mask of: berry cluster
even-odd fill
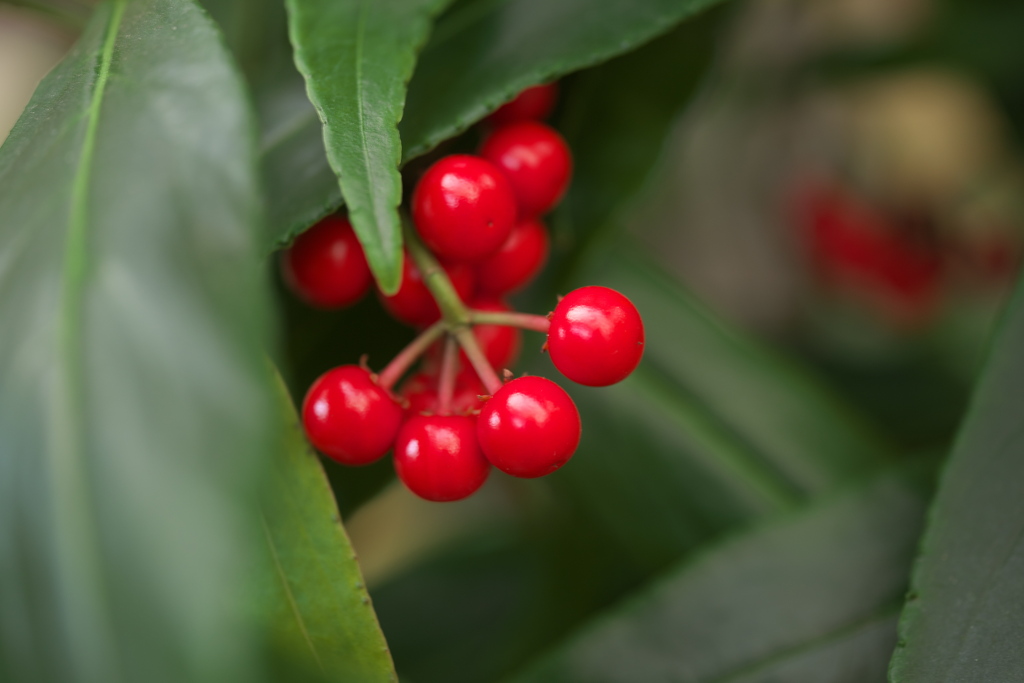
[[[556,93],[551,84],[529,89],[487,119],[492,129],[476,155],[457,154],[441,158],[424,172],[412,194],[411,213],[415,231],[407,231],[401,286],[394,295],[377,294],[390,315],[423,331],[377,376],[363,364],[335,367],[318,378],[309,389],[302,408],[303,425],[312,444],[326,455],[345,465],[367,465],[393,450],[396,474],[412,492],[434,502],[467,498],[483,484],[493,466],[515,477],[536,478],[560,469],[574,454],[581,436],[580,416],[570,396],[556,383],[544,378],[495,372],[513,365],[521,347],[521,328],[547,333],[546,348],[556,368],[569,379],[588,386],[606,386],[622,380],[636,368],[643,354],[644,332],[640,315],[628,299],[612,289],[594,286],[578,289],[565,296],[547,317],[514,312],[502,297],[526,285],[545,264],[550,240],[540,217],[556,205],[568,187],[572,166],[570,150],[558,132],[538,120],[550,113]],[[343,218],[330,216],[303,234],[283,256],[284,279],[300,297],[315,306],[333,308],[351,305],[371,288],[372,276],[351,225]]]

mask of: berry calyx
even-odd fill
[[[553,109],[557,98],[557,87],[556,83],[553,83],[526,88],[517,97],[498,108],[486,120],[495,125],[503,125],[524,120],[542,120],[548,117]]]
[[[520,219],[541,215],[555,206],[567,190],[572,172],[572,158],[567,144],[559,133],[547,125],[534,121],[524,121],[499,128],[482,144],[481,155],[490,161],[502,171],[511,183],[519,209]]]
[[[329,457],[345,465],[367,465],[380,458],[392,447],[403,417],[402,408],[386,390],[379,386],[367,369],[352,364],[331,369],[312,384],[303,402],[302,419],[306,434],[313,446]]]
[[[328,216],[297,237],[292,246],[283,253],[281,264],[283,277],[291,289],[302,299],[313,306],[329,309],[349,306],[358,301],[371,287],[372,277],[362,248],[349,221],[341,216]]]
[[[491,294],[502,294],[515,291],[529,282],[543,266],[547,258],[549,250],[549,238],[547,230],[539,220],[529,219],[516,225],[503,245],[493,254],[480,263],[476,270],[479,291]]]
[[[397,475],[409,490],[424,499],[437,502],[453,501],[466,498],[480,488],[488,477],[490,466],[482,454],[477,442],[475,418],[463,416],[431,416],[417,415],[409,418],[400,429],[395,443],[394,462]]]
[[[402,280],[399,290],[393,295],[387,296],[378,291],[379,297],[386,310],[396,319],[411,326],[418,327],[429,325],[440,319],[441,313],[436,301],[424,282],[422,274],[407,252],[404,256]],[[460,298],[465,301],[472,297],[475,287],[475,273],[472,267],[466,264],[441,264],[443,268]]]
[[[417,230],[424,241],[439,257],[452,261],[476,261],[494,252],[504,243],[516,220],[516,199],[512,186],[495,165],[485,159],[470,155],[451,155],[441,159],[429,167],[417,184],[412,199],[412,217]]]
[[[581,425],[578,411],[573,401],[564,390],[552,381],[539,377],[527,376],[512,380],[503,386],[484,404],[477,422],[477,434],[481,449],[491,464],[506,473],[517,477],[534,478],[546,475],[560,468],[571,458],[577,447],[581,436]]]
[[[615,290],[598,286],[588,286],[573,291],[560,300],[551,316],[548,337],[548,350],[555,367],[570,380],[588,386],[599,387],[617,383],[629,375],[639,364],[644,348],[644,327],[638,311],[629,299]]]

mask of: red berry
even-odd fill
[[[310,442],[324,454],[345,465],[366,465],[382,457],[393,444],[403,417],[402,408],[374,379],[368,370],[358,366],[348,365],[331,369],[315,381],[307,392],[302,409],[303,424]]]
[[[490,465],[481,453],[477,442],[475,418],[462,416],[417,416],[410,417],[402,426],[396,440],[394,459],[397,475],[411,492],[425,499],[438,502],[459,500],[468,497],[482,486],[490,472]]]
[[[552,314],[548,338],[548,349],[553,363],[560,372],[572,381],[589,386],[606,386],[620,381],[629,375],[639,364],[644,348],[644,327],[638,311],[629,299],[616,291],[605,287],[587,286],[573,291],[560,300]]]
[[[478,288],[482,291],[493,294],[502,294],[515,291],[530,281],[543,266],[547,258],[549,249],[549,239],[546,227],[537,220],[527,220],[515,226],[505,242],[498,251],[481,262],[476,268]]]
[[[528,119],[542,120],[548,117],[553,109],[557,98],[557,84],[551,82],[550,84],[534,86],[524,90],[514,99],[503,105],[491,114],[487,120],[495,125],[503,125]]]
[[[454,261],[476,261],[497,250],[504,243],[516,220],[516,201],[513,188],[498,168],[484,158],[468,155],[451,155],[441,159],[428,168],[416,186],[412,200],[412,216],[418,232],[429,247],[440,257]]]
[[[281,263],[284,278],[292,290],[309,304],[323,308],[338,308],[353,304],[363,296],[371,285],[372,277],[361,246],[348,220],[338,216],[329,216],[313,226],[298,237],[289,249],[284,252]]]
[[[481,155],[492,162],[507,176],[513,188],[518,205],[521,219],[543,214],[556,205],[568,187],[572,171],[572,158],[567,144],[558,132],[546,125],[535,121],[524,121],[499,128],[482,144]]]
[[[406,324],[416,327],[428,326],[440,319],[441,314],[436,302],[423,281],[421,273],[407,252],[404,257],[402,282],[398,291],[393,296],[386,296],[378,292],[382,304],[393,317]],[[468,300],[473,294],[475,287],[475,272],[468,264],[442,264],[456,291],[462,300]]]
[[[552,381],[539,377],[528,376],[509,381],[485,403],[477,422],[477,433],[481,449],[492,465],[511,475],[526,478],[540,477],[555,471],[569,460],[577,448],[581,434],[580,418],[576,406],[566,392]]]

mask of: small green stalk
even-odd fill
[[[524,313],[510,312],[476,311],[470,311],[470,324],[486,324],[515,327],[547,334],[550,327],[550,320],[545,316]]]
[[[455,338],[449,335],[446,340],[442,362],[438,392],[439,398],[439,414],[443,416],[450,414],[452,401],[455,387],[457,371],[459,346]]]
[[[430,327],[418,336],[397,355],[392,360],[378,376],[378,385],[389,391],[415,361],[437,340],[443,335],[447,328],[443,321],[439,321]]]
[[[474,313],[467,308],[452,285],[446,273],[437,260],[421,242],[415,232],[406,225],[404,231],[405,241],[410,254],[422,274],[424,283],[434,297],[442,313],[442,322],[457,341],[462,348],[474,369],[488,391],[492,394],[502,387],[502,382],[482,351],[471,329]]]
[[[460,326],[466,326],[470,324],[470,315],[469,311],[462,301],[441,265],[422,243],[414,232],[406,225],[404,229],[405,241],[409,252],[422,274],[424,284],[431,292],[441,311],[443,320],[448,324],[450,330]]]

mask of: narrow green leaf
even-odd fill
[[[772,683],[871,683],[884,681],[889,649],[895,641],[895,613],[905,586],[926,503],[923,488],[907,475],[887,474],[858,489],[727,541],[684,564],[623,605],[608,612],[516,678],[517,683],[544,681],[602,683],[644,681],[648,683]]]
[[[264,497],[262,521],[269,557],[261,603],[278,649],[308,663],[310,669],[333,681],[397,681],[390,655],[372,606],[353,550],[344,529],[327,480],[317,456],[307,444],[287,390],[280,383],[280,410],[286,417],[288,429],[273,465],[269,488]]]
[[[0,679],[7,681],[165,682],[258,680],[252,634],[242,626],[237,584],[255,547],[249,501],[273,436],[272,388],[261,364],[268,338],[269,296],[259,271],[256,245],[262,220],[255,172],[254,127],[243,86],[211,22],[190,0],[112,0],[100,5],[74,50],[43,82],[0,152],[0,512]]]
[[[461,3],[439,21],[409,86],[407,114],[401,125],[405,159],[414,158],[459,133],[531,85],[555,79],[633,49],[671,29],[675,24],[715,4],[718,0],[603,0],[599,4],[586,0],[473,0]]]
[[[402,154],[398,129],[416,53],[427,37],[433,15],[440,10],[445,0],[287,0],[291,41],[295,47],[296,64],[306,80],[309,97],[323,122],[328,161],[338,178],[349,215],[379,285],[387,294],[397,291],[401,277],[401,227],[398,209],[403,191],[399,166]]]
[[[912,590],[900,619],[900,646],[892,659],[891,680],[895,683],[989,682],[1018,680],[1024,670],[1024,581],[1024,496],[1021,492],[1024,467],[1024,280],[1006,312],[939,488],[913,577]]]

